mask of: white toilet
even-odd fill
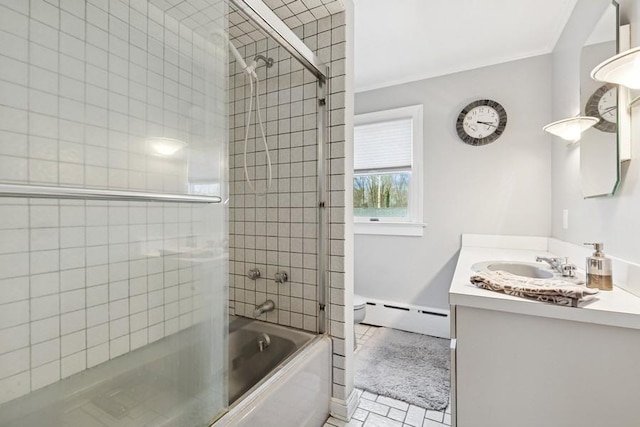
[[[354,325],[361,323],[364,319],[366,315],[366,301],[363,297],[354,294],[353,298],[354,320]],[[355,327],[354,328],[354,339],[353,344],[354,352],[357,347],[357,341]]]
[[[354,294],[353,298],[354,320],[354,324],[360,323],[364,320],[366,313],[366,301],[363,297]]]

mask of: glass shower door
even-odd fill
[[[226,197],[226,45],[212,34],[224,34],[226,2],[208,2],[201,13],[211,22],[206,31],[196,31],[168,2],[137,0],[20,1],[0,0],[0,207],[0,426],[76,426],[207,425],[227,409],[227,206],[218,202]]]

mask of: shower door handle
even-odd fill
[[[221,203],[221,197],[215,196],[206,196],[182,194],[159,193],[149,192],[140,192],[124,190],[108,190],[68,187],[39,186],[16,184],[0,184],[0,197],[41,198],[90,200],[115,201],[167,202],[184,203]]]

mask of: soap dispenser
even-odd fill
[[[606,258],[602,250],[604,245],[601,243],[585,243],[585,245],[592,245],[595,249],[594,254],[586,259],[586,286],[590,288],[595,288],[607,291],[613,290],[612,269],[612,263],[610,259]]]

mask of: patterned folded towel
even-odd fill
[[[592,298],[600,291],[582,286],[560,279],[540,279],[523,277],[502,271],[483,271],[472,275],[470,279],[472,283],[481,288],[504,293],[509,295],[522,297],[544,302],[548,302],[563,305],[577,307],[578,302],[587,300]]]

